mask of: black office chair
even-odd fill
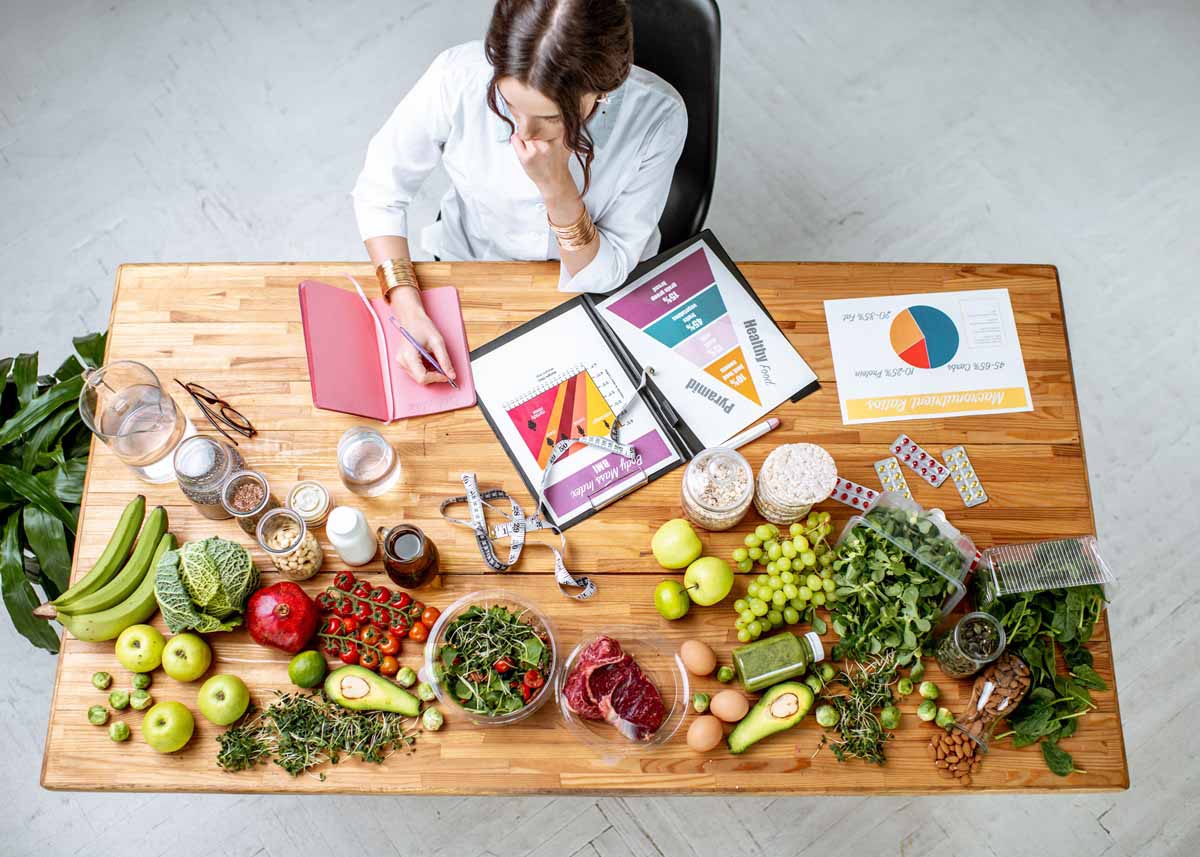
[[[666,206],[659,222],[663,249],[674,246],[702,229],[709,207],[715,178],[720,65],[720,14],[715,0],[631,0],[634,31],[634,63],[661,77],[677,89],[685,102],[688,113],[688,131],[682,154],[675,170]]]

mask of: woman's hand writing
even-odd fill
[[[390,300],[392,311],[397,320],[425,350],[432,354],[451,379],[456,379],[456,373],[447,351],[443,337],[425,311],[417,289],[407,287],[393,290]],[[420,354],[407,340],[401,338],[395,360],[416,381],[422,384],[443,383],[448,380],[445,375],[427,368]]]

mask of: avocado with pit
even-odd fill
[[[421,703],[419,699],[386,678],[359,666],[350,665],[336,669],[327,676],[324,685],[324,690],[329,699],[348,709],[363,711],[382,711],[398,713],[410,717],[419,716]]]
[[[814,694],[808,686],[799,682],[785,682],[767,689],[755,705],[738,723],[727,739],[729,750],[736,755],[742,753],[755,743],[771,735],[788,729],[799,723],[812,707],[814,702]]]

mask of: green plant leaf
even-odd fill
[[[1042,742],[1041,748],[1047,767],[1055,774],[1064,777],[1076,771],[1071,754],[1060,747],[1056,742],[1047,740]]]
[[[33,616],[32,611],[39,603],[36,593],[25,574],[18,537],[19,516],[14,513],[7,517],[0,540],[0,579],[2,579],[3,599],[15,628],[35,645],[52,653],[57,653],[59,649],[59,638],[48,621]]]
[[[73,338],[73,343],[76,351],[82,359],[85,365],[91,367],[98,367],[103,363],[106,343],[106,332],[94,332],[87,335]]]
[[[55,412],[65,403],[77,400],[83,385],[82,376],[57,383],[45,393],[32,399],[29,403],[20,408],[0,426],[0,447],[6,446],[28,431],[34,429],[46,416]]]
[[[60,409],[36,427],[24,445],[22,452],[22,469],[32,473],[39,455],[48,449],[79,420],[76,403],[63,404]]]
[[[38,478],[10,465],[0,463],[0,479],[13,490],[58,519],[74,533],[76,527],[76,517],[67,509],[53,491]],[[86,470],[86,462],[82,463]]]
[[[53,374],[54,381],[62,381],[80,375],[84,368],[78,359],[75,355],[69,355],[55,371]]]
[[[23,527],[26,539],[31,549],[37,558],[43,574],[60,593],[68,588],[71,566],[71,558],[65,529],[61,521],[36,506],[26,505],[23,510]]]
[[[12,376],[17,388],[18,403],[22,406],[26,405],[35,395],[37,388],[38,353],[22,353],[15,358],[12,365]]]
[[[52,469],[37,473],[37,479],[52,490],[54,494],[63,504],[76,505],[81,503],[83,486],[87,465],[87,459],[77,458],[61,462]]]

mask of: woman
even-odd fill
[[[358,225],[384,292],[398,320],[454,379],[443,340],[423,309],[409,253],[407,209],[426,176],[441,160],[453,185],[441,201],[440,220],[422,231],[422,246],[439,259],[561,259],[560,290],[604,292],[618,286],[637,263],[658,251],[658,223],[687,131],[686,109],[677,92],[657,76],[632,65],[632,24],[625,0],[498,0],[485,40],[453,47],[439,55],[372,140],[353,194]],[[426,369],[415,349],[405,342],[396,360],[420,383],[444,382],[446,376]]]

